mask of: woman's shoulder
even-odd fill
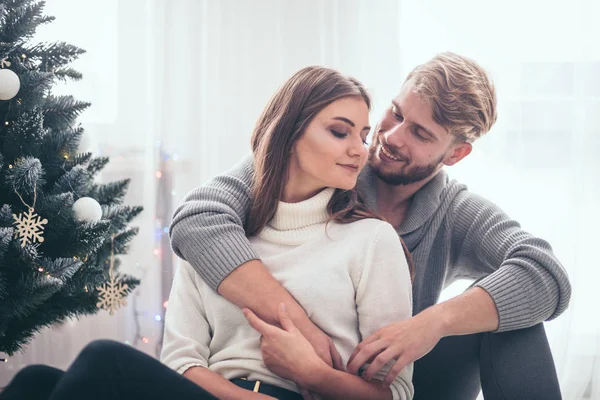
[[[351,223],[343,224],[335,223],[336,231],[344,235],[349,235],[369,242],[381,236],[390,237],[397,237],[398,235],[396,231],[390,223],[376,218],[365,218]]]

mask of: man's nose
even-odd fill
[[[403,122],[395,124],[383,134],[386,143],[391,146],[397,148],[401,148],[404,146],[406,137],[406,126]]]

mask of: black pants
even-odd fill
[[[556,400],[561,398],[556,372],[543,324],[531,328],[498,334],[488,333],[444,338],[429,354],[416,362],[414,372],[415,400],[475,400],[482,388],[486,400]],[[215,399],[212,395],[151,357],[128,346],[113,341],[96,341],[86,347],[67,372],[44,366],[28,366],[18,373],[8,387],[0,395],[0,400],[55,400],[72,399],[101,400],[142,399],[146,400],[171,398],[183,400]]]
[[[113,341],[99,340],[91,343],[83,350],[66,372],[51,367],[40,365],[29,366],[20,371],[0,395],[0,400],[73,400],[77,399],[96,400],[131,400],[135,399],[152,400],[167,399],[190,400],[217,399],[191,381],[172,370],[153,358],[126,345]]]
[[[553,359],[543,325],[539,324],[531,328],[503,333],[487,333],[443,338],[432,351],[415,363],[413,380],[415,387],[415,400],[475,400],[482,389],[485,400],[558,400],[562,398]]]

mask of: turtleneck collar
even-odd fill
[[[262,239],[272,242],[289,245],[300,245],[324,233],[324,226],[330,216],[327,210],[327,206],[335,191],[335,188],[326,188],[313,197],[303,201],[295,203],[291,203],[279,202],[275,215],[273,218],[258,235]]]

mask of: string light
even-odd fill
[[[5,121],[5,125],[8,126],[9,124],[9,122],[7,121]]]
[[[40,272],[44,272],[44,268],[43,267],[39,267],[38,270]]]
[[[135,347],[141,342],[145,344],[150,344],[150,338],[141,334],[141,317],[148,317],[153,316],[154,321],[164,324],[164,312],[151,314],[147,312],[142,312],[137,310],[138,296],[141,293],[137,290],[132,299],[133,312],[135,321],[135,336],[131,344],[128,340],[124,343]],[[153,248],[152,252],[155,257],[160,257],[163,253],[164,239],[164,235],[169,233],[169,226],[164,225],[163,219],[157,217],[154,221],[155,222],[154,231],[155,246]],[[160,151],[159,159],[161,165],[155,170],[154,174],[155,178],[160,180],[165,177],[164,162],[173,161],[177,161],[178,155],[170,156]],[[169,193],[174,197],[178,193],[171,187],[160,190],[159,186],[159,191],[165,195]],[[134,264],[136,269],[143,269],[142,280],[148,269],[143,267],[138,263]],[[160,347],[162,340],[162,336],[153,342],[156,342],[157,352],[160,352]],[[170,180],[164,179],[159,185],[170,184]],[[165,300],[162,305],[165,310],[168,306],[168,300]],[[162,145],[162,141],[154,142],[159,149]],[[170,208],[170,199],[167,202],[167,208]]]
[[[0,362],[7,363],[8,361],[8,359],[0,358]]]

